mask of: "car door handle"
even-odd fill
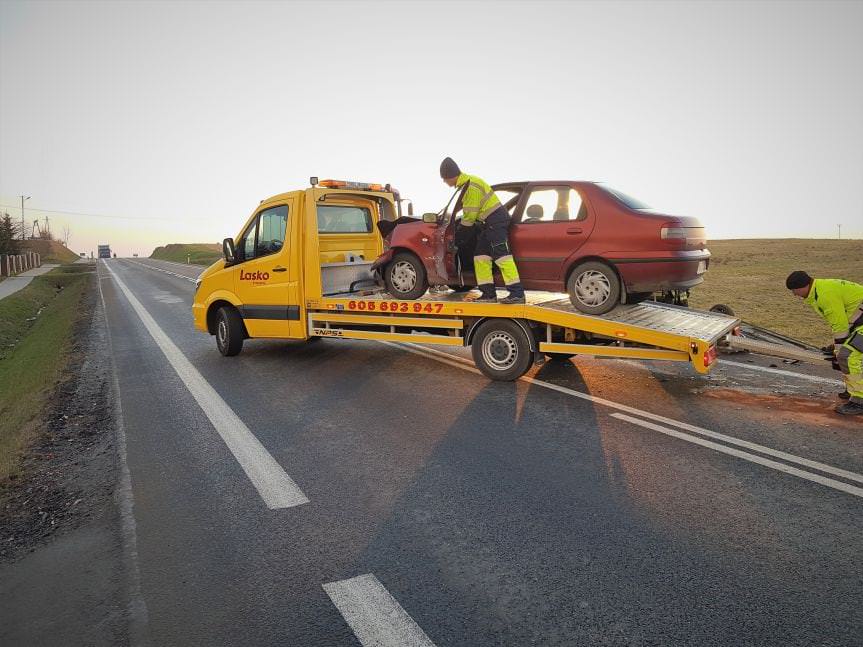
[[[273,272],[283,272],[287,271],[287,268],[281,267],[282,266],[278,266],[272,269]]]
[[[582,232],[582,228],[568,228],[566,231],[567,234],[573,234],[571,235],[583,233]]]

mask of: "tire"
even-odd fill
[[[467,292],[473,289],[473,286],[448,285],[447,287],[457,293],[462,293]]]
[[[710,309],[710,311],[734,317],[736,316],[732,308],[724,304],[714,304]]]
[[[575,353],[546,353],[547,357],[551,361],[565,362],[578,355]]]
[[[222,355],[227,357],[236,355],[241,352],[245,335],[245,331],[242,318],[237,310],[234,307],[226,306],[219,309],[217,317],[216,334],[217,347]]]
[[[618,305],[620,297],[620,282],[614,270],[603,262],[590,261],[579,265],[573,269],[567,281],[567,291],[574,307],[583,314],[598,315],[609,312]]]
[[[401,300],[416,300],[427,291],[429,286],[425,269],[422,263],[414,254],[407,252],[402,252],[395,255],[384,271],[384,278],[387,291],[393,298]]]
[[[473,338],[471,348],[473,358],[476,365],[485,376],[495,381],[514,381],[526,373],[532,363],[533,355],[528,338],[523,328],[513,320],[508,319],[492,320],[481,323]]]

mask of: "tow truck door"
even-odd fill
[[[237,241],[236,245],[239,261],[234,267],[234,289],[242,304],[240,310],[249,335],[253,337],[271,337],[275,338],[302,337],[297,276],[298,262],[292,256],[298,253],[290,248],[291,232],[296,222],[296,199],[286,199],[279,204],[263,207],[256,214]]]

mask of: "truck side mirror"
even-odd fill
[[[235,261],[235,245],[233,239],[229,237],[223,240],[223,254],[227,264],[233,264]]]
[[[438,221],[438,213],[424,213],[422,217],[422,222],[429,224],[436,224]]]

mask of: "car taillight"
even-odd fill
[[[717,350],[716,346],[712,346],[704,353],[703,358],[704,367],[706,368],[710,366],[717,358]]]
[[[661,239],[666,240],[686,240],[688,236],[689,228],[683,227],[661,227]]]

